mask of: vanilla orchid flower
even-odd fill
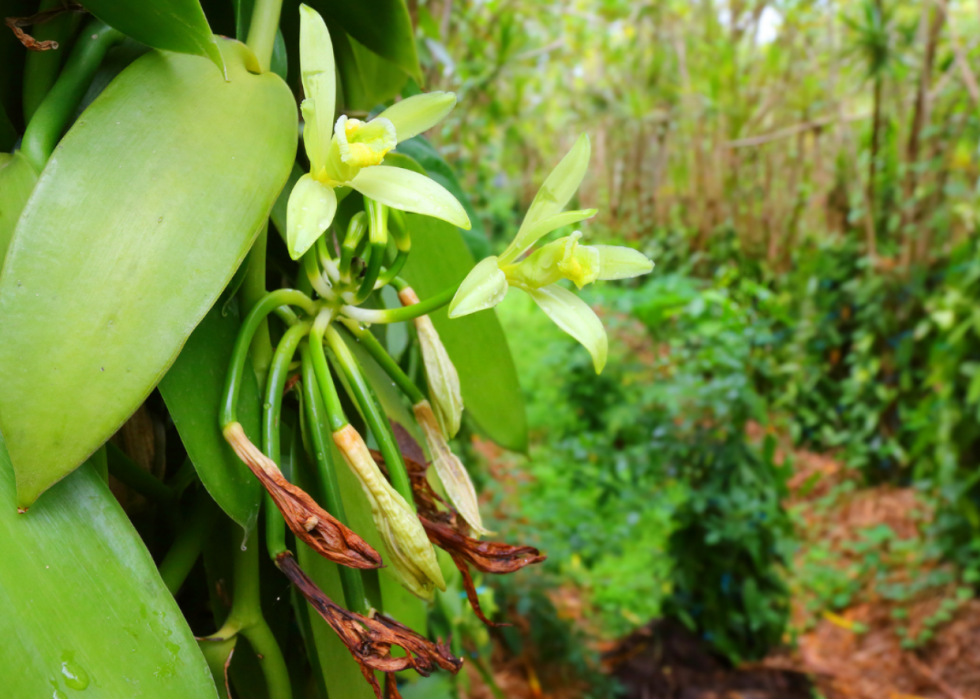
[[[579,289],[593,281],[627,278],[649,273],[654,264],[640,252],[627,247],[579,244],[581,233],[577,231],[541,247],[522,261],[517,260],[543,237],[556,229],[593,217],[597,209],[561,212],[581,183],[590,159],[590,141],[584,133],[546,180],[535,197],[515,238],[501,255],[486,258],[476,265],[463,281],[449,306],[449,317],[454,318],[494,307],[502,301],[511,286],[525,291],[558,326],[577,340],[590,352],[597,374],[603,370],[607,354],[607,337],[600,320],[585,302],[557,283],[562,279],[570,279]]]
[[[442,120],[456,105],[455,93],[435,92],[402,99],[368,122],[341,116],[334,122],[336,82],[332,43],[324,21],[316,11],[304,4],[300,6],[300,52],[301,78],[306,98],[301,105],[304,122],[303,142],[312,170],[297,181],[290,195],[287,208],[287,242],[292,259],[300,258],[330,225],[336,212],[338,200],[334,190],[338,187],[349,187],[388,207],[438,218],[465,229],[471,225],[464,208],[446,189],[424,175],[405,169],[382,165],[385,155],[399,143],[422,133]]]

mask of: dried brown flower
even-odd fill
[[[468,563],[474,565],[480,572],[499,574],[512,573],[528,565],[544,561],[547,557],[540,554],[539,550],[530,546],[513,546],[504,543],[481,541],[472,538],[461,533],[451,525],[429,520],[419,516],[430,540],[435,544],[449,553],[461,574],[467,597],[478,617],[488,626],[498,626],[507,625],[493,623],[484,615],[468,567]]]
[[[287,481],[275,463],[256,448],[247,437],[239,423],[233,422],[223,429],[224,436],[239,457],[250,469],[260,481],[273,499],[288,525],[295,535],[328,560],[354,568],[366,569],[382,567],[382,557],[358,535],[320,507],[305,491]]]
[[[419,517],[430,541],[449,553],[461,574],[467,597],[478,617],[488,626],[502,626],[491,621],[483,614],[468,565],[472,564],[483,573],[503,574],[515,572],[525,566],[545,561],[546,557],[537,548],[529,546],[514,546],[498,542],[480,541],[468,536],[466,523],[434,490],[426,477],[427,466],[407,456],[403,447],[403,457],[410,480]],[[379,465],[384,467],[384,461],[380,452],[372,451],[372,456]]]
[[[335,632],[358,663],[362,672],[377,696],[381,699],[381,690],[372,671],[386,672],[390,696],[399,697],[393,673],[410,668],[427,677],[434,669],[439,668],[455,673],[461,669],[463,660],[452,655],[447,644],[430,641],[409,628],[388,617],[379,614],[369,618],[344,609],[327,597],[299,566],[289,551],[277,556],[277,565]],[[405,657],[391,657],[391,646],[400,646],[406,653]]]

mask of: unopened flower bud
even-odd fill
[[[445,591],[446,586],[433,549],[423,528],[412,508],[384,477],[360,435],[352,426],[347,425],[333,433],[333,439],[348,465],[357,477],[370,504],[374,522],[390,553],[392,565],[405,587],[423,599],[432,599],[435,587]]]
[[[476,492],[468,473],[460,460],[450,449],[438,425],[428,401],[423,401],[413,406],[413,411],[418,423],[421,428],[432,458],[433,464],[451,502],[457,511],[477,536],[493,533],[483,528]]]
[[[450,439],[458,433],[460,427],[463,404],[458,373],[447,352],[429,315],[423,315],[414,320],[421,347],[429,388],[432,409],[445,438]],[[402,304],[406,306],[419,303],[418,297],[410,286],[398,293]]]

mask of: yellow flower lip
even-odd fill
[[[558,261],[557,266],[563,276],[571,281],[580,289],[596,280],[599,274],[600,261],[598,252],[593,247],[580,245],[578,241],[581,236],[581,232],[575,231],[565,243],[564,256]]]
[[[362,168],[381,164],[386,154],[398,144],[395,127],[388,119],[381,117],[365,122],[342,115],[336,122],[334,133],[339,148],[341,161],[351,167]]]

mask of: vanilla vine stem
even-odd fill
[[[280,306],[297,306],[308,315],[315,315],[318,309],[317,304],[301,291],[291,289],[280,289],[264,295],[251,309],[243,322],[238,335],[226,379],[220,415],[220,424],[223,428],[237,421],[237,406],[242,378],[252,339],[260,325],[270,313]]]
[[[256,57],[262,72],[266,72],[270,70],[275,38],[279,25],[282,0],[256,0],[253,10],[246,42]]]
[[[449,303],[457,291],[457,287],[450,287],[417,304],[393,309],[364,309],[349,305],[342,306],[340,310],[344,316],[360,322],[384,324],[410,320],[430,313]]]

